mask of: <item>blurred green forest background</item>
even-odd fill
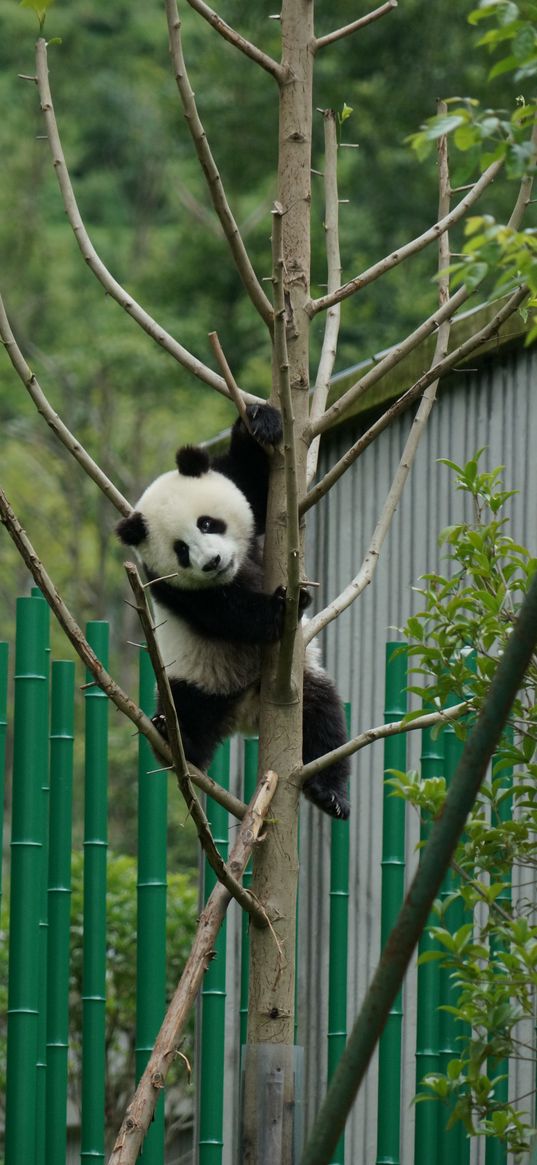
[[[270,355],[265,330],[242,291],[194,157],[170,66],[164,5],[156,0],[57,0],[47,15],[46,36],[62,40],[49,48],[51,87],[63,145],[80,209],[93,242],[109,269],[164,327],[208,364],[215,365],[206,335],[216,329],[239,384],[250,391],[269,393]],[[84,263],[64,214],[44,133],[35,84],[17,76],[34,73],[35,14],[12,0],[0,0],[0,286],[16,337],[54,407],[124,493],[134,501],[148,479],[172,465],[175,448],[185,441],[208,438],[233,421],[233,408],[174,364],[105,294]],[[435,112],[437,97],[475,95],[486,104],[513,106],[511,82],[501,77],[487,88],[487,59],[465,19],[475,0],[433,4],[428,0],[406,0],[387,17],[319,54],[316,64],[315,106],[354,109],[343,130],[343,142],[359,146],[340,150],[341,243],[344,278],[348,278],[434,222],[437,200],[436,167],[431,159],[420,165],[404,140]],[[15,509],[76,618],[110,618],[114,631],[113,672],[134,693],[131,639],[137,637],[130,621],[120,550],[112,533],[118,515],[58,444],[28,398],[5,355],[0,360],[1,481]],[[235,215],[260,277],[270,277],[270,209],[276,193],[277,89],[270,77],[225,43],[183,2],[184,50],[201,115]],[[343,305],[338,371],[397,341],[434,307],[436,254],[430,250]],[[218,14],[277,57],[279,32],[272,0],[220,0]],[[5,533],[1,539],[0,637],[12,640],[15,595],[28,590],[28,576]],[[124,793],[133,776],[123,761],[132,744],[130,728],[114,714],[112,735],[117,806],[125,849]],[[313,178],[313,294],[321,294],[324,279],[322,178]],[[365,0],[317,2],[319,36],[369,10]],[[323,170],[321,115],[313,145],[313,168]],[[466,157],[453,182],[471,181],[472,158]],[[323,320],[316,320],[312,346],[313,376]],[[483,209],[498,211],[491,195]],[[55,654],[70,654],[62,642]]]

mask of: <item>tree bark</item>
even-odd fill
[[[283,1115],[279,1130],[277,1156],[272,1144],[270,1161],[277,1165],[290,1165],[293,1155],[294,1063],[294,1007],[295,925],[298,872],[297,832],[299,788],[287,779],[301,761],[302,723],[301,677],[303,650],[301,634],[296,636],[291,682],[285,694],[274,682],[278,648],[269,651],[263,672],[259,770],[263,772],[269,757],[280,777],[265,841],[255,852],[252,891],[265,906],[274,922],[272,929],[251,928],[249,983],[248,1054],[244,1092],[242,1161],[247,1165],[267,1160],[258,1135],[259,1123],[263,1124],[263,1105],[273,1099],[272,1077],[258,1069],[275,1063],[262,1045],[279,1045],[280,1095]],[[281,12],[283,82],[280,87],[278,201],[283,211],[282,228],[284,298],[287,347],[286,368],[281,368],[281,356],[275,347],[273,355],[273,387],[277,399],[282,375],[289,375],[295,430],[297,496],[304,495],[306,480],[306,447],[301,437],[307,420],[309,377],[309,319],[304,308],[309,298],[311,168],[313,0],[284,0]],[[287,580],[287,517],[284,457],[278,454],[273,459],[266,542],[266,584],[268,591]],[[274,1122],[274,1111],[267,1112],[268,1122]]]

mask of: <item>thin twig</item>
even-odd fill
[[[339,613],[354,601],[372,579],[377,567],[381,550],[390,528],[436,398],[439,379],[437,371],[447,352],[450,333],[450,318],[440,324],[430,371],[432,379],[423,394],[399,463],[362,565],[356,577],[334,601]],[[450,189],[446,135],[442,135],[438,143],[439,196],[438,209],[438,219],[447,217],[449,211]],[[449,301],[449,238],[447,230],[438,239],[438,264],[439,306],[441,310]],[[321,611],[314,620],[318,627],[323,626],[325,613]],[[444,102],[438,102],[439,112],[447,112],[447,107]],[[332,610],[332,603],[327,610]]]
[[[250,42],[228,24],[202,0],[188,0],[189,5],[211,25],[222,37],[269,73],[281,84],[286,79],[286,73],[280,64],[260,49],[254,44]]]
[[[209,339],[228,389],[230,397],[235,405],[238,413],[247,427],[246,404],[239,388],[235,380],[222,348],[217,332],[215,331],[209,333]]]
[[[287,587],[284,632],[280,642],[275,684],[281,699],[289,696],[295,637],[298,623],[300,583],[300,531],[299,526],[295,434],[286,331],[286,315],[282,229],[283,208],[277,201],[272,208],[272,244],[274,300],[274,359],[279,379],[279,398],[282,416],[284,469],[285,479],[287,523]]]
[[[76,459],[89,477],[93,480],[121,514],[128,516],[132,511],[132,507],[100,467],[70,431],[50,404],[34,374],[27,363],[13,335],[2,298],[0,295],[0,337],[12,364],[40,414],[64,446]]]
[[[387,723],[368,730],[328,753],[310,762],[294,772],[292,778],[302,784],[306,781],[332,764],[359,751],[377,741],[383,739],[417,730],[426,729],[458,719],[472,710],[472,701],[464,701],[447,709],[425,714],[410,720],[403,719],[399,721]]]
[[[151,721],[110,676],[96,656],[57,590],[7,499],[4,492],[0,487],[0,518],[35,581],[83,663],[93,675],[97,683],[120,711],[124,713],[147,739],[164,766],[171,767],[171,753],[166,743]],[[189,770],[192,782],[221,804],[238,819],[242,819],[246,811],[245,804],[195,767],[190,765]]]
[[[71,225],[80,250],[90,269],[110,296],[130,315],[148,335],[193,375],[226,397],[228,393],[225,381],[185,348],[148,314],[111,274],[97,253],[90,239],[81,217],[66,164],[54,111],[48,76],[47,45],[43,38],[38,39],[36,49],[36,68],[41,107],[46,123],[48,140],[55,170],[67,217]],[[247,394],[244,398],[254,403],[261,399]]]
[[[273,323],[272,306],[256,276],[236,222],[233,216],[227,200],[220,175],[209,146],[207,137],[198,112],[193,91],[189,79],[183,55],[181,35],[181,25],[176,0],[166,0],[166,7],[172,60],[177,85],[183,107],[185,118],[201,167],[206,179],[211,199],[221,224],[239,275],[254,306],[271,331]]]
[[[455,312],[472,296],[481,284],[477,283],[470,289],[463,285],[427,319],[403,340],[393,348],[372,368],[361,377],[322,415],[316,419],[312,418],[303,436],[306,441],[327,430],[379,380],[433,332],[437,330],[444,321],[452,318]],[[533,176],[531,172],[522,178],[514,208],[508,222],[510,228],[516,231],[520,227],[524,212],[530,202],[533,180]],[[537,152],[537,118],[533,128],[531,138],[533,149],[528,164],[530,170],[534,165]]]
[[[323,415],[310,422],[304,436],[307,441],[324,432],[340,419],[370,388],[396,366],[425,339],[436,331],[444,321],[450,319],[475,291],[479,284],[470,290],[464,285],[440,308],[436,308],[434,312],[403,340],[392,348],[371,368],[362,376],[336,401],[329,407]]]
[[[412,255],[417,253],[436,240],[444,232],[461,219],[472,205],[478,200],[485,189],[493,182],[503,165],[503,160],[498,160],[491,164],[484,172],[471,190],[450,213],[420,235],[402,246],[332,293],[315,300],[310,300],[305,309],[311,317],[352,295],[381,276],[387,271],[392,269]]]
[[[398,0],[387,0],[387,2],[378,7],[378,8],[348,24],[322,37],[315,38],[312,45],[312,51],[315,53],[320,49],[356,32],[386,15],[398,5]]]
[[[437,378],[443,375],[497,333],[505,321],[516,312],[529,293],[528,287],[524,285],[511,295],[502,308],[496,313],[491,321],[432,368],[422,375],[358,440],[328,472],[324,477],[306,496],[300,506],[300,512],[305,513],[324,496],[345,471],[396,417],[401,413]],[[313,618],[308,626],[308,632],[314,622]]]
[[[327,285],[329,294],[341,284],[341,264],[339,242],[339,213],[337,164],[338,152],[336,115],[334,110],[328,109],[323,111],[325,159],[324,174],[325,209],[325,233],[327,264]],[[324,413],[336,357],[340,323],[341,308],[338,303],[327,310],[321,354],[310,411],[310,425]],[[307,468],[307,480],[308,484],[314,479],[317,467],[320,440],[318,436],[312,442],[308,451]]]
[[[201,985],[203,977],[214,951],[215,941],[230,900],[229,890],[218,882],[212,892],[201,915],[196,935],[182,975],[156,1040],[153,1051],[131,1102],[128,1107],[107,1165],[135,1165],[145,1136],[151,1122],[156,1103],[170,1067],[183,1029]],[[236,878],[241,876],[265,821],[278,781],[276,773],[268,772],[263,778],[247,811],[230,855],[229,866]]]
[[[155,675],[161,703],[167,726],[170,749],[179,789],[185,801],[188,812],[195,824],[200,842],[209,863],[218,879],[229,891],[243,909],[253,916],[258,926],[267,926],[269,921],[265,911],[256,898],[233,877],[216,847],[205,812],[194,791],[185,754],[176,710],[167,673],[164,666],[156,638],[144,588],[135,564],[126,561],[125,569],[135,600],[138,613]]]

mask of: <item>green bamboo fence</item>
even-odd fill
[[[48,881],[47,1009],[46,1135],[44,1139],[46,1165],[64,1165],[67,1151],[67,1101],[69,1022],[69,982],[73,757],[74,735],[74,662],[55,660],[52,664],[51,683],[49,859]]]
[[[199,1099],[199,1165],[221,1165],[223,1149],[223,1116],[226,994],[226,924],[224,921],[216,940],[214,954],[205,974],[201,996],[201,1022],[200,1045],[201,1065]],[[215,844],[224,861],[227,861],[229,818],[226,810],[214,800],[206,808]],[[225,788],[229,788],[229,741],[220,746],[210,768],[210,776]],[[204,866],[204,898],[206,902],[216,883],[216,874],[206,860]]]
[[[426,1075],[440,1071],[440,1035],[439,1022],[440,984],[439,967],[436,961],[419,963],[417,973],[417,1025],[416,1048],[416,1096],[422,1092],[421,1082]],[[441,1114],[439,1104],[431,1100],[416,1103],[415,1115],[414,1165],[430,1165],[436,1154],[440,1127],[439,1118]],[[444,776],[444,756],[442,731],[427,729],[422,732],[421,743],[421,776],[423,781]],[[418,948],[419,956],[437,948],[436,943],[429,937],[428,926],[435,920],[431,915],[421,937]],[[423,845],[428,839],[430,828],[429,823],[422,823],[420,831],[420,841]],[[430,711],[430,707],[425,706],[424,711]]]
[[[166,996],[166,931],[167,871],[166,852],[168,771],[161,768],[157,769],[154,755],[145,737],[140,733],[138,747],[138,870],[137,884],[136,1075],[138,1080],[144,1071],[165,1012]],[[162,1165],[164,1150],[164,1092],[159,1099],[151,1125],[144,1142],[143,1165]],[[140,650],[139,704],[149,716],[153,711],[155,702],[155,681],[153,669],[146,650]]]
[[[466,1165],[469,1160],[470,1141],[463,1123],[458,1121],[451,1129],[446,1128],[448,1121],[448,1111],[443,1108],[440,1113],[441,1131],[437,1149],[438,1165],[452,1165],[455,1159],[458,1165]],[[441,1073],[447,1073],[449,1062],[460,1057],[461,1039],[465,1034],[462,1024],[448,1011],[441,1008],[439,1014],[439,1034],[440,1050],[439,1065]],[[448,722],[443,731],[444,761],[444,774],[448,790],[464,750],[464,742],[459,738],[453,725]],[[468,920],[463,899],[456,899],[446,907],[445,923],[453,934]],[[452,974],[450,970],[441,966],[439,970],[440,981],[439,990],[441,1004],[456,1006],[458,996],[452,980]],[[441,902],[445,901],[459,885],[459,878],[449,869],[442,885],[439,897]],[[457,703],[454,696],[447,705]]]
[[[48,841],[49,797],[50,793],[48,757],[49,711],[50,696],[49,692],[50,674],[50,626],[49,609],[39,589],[34,587],[31,594],[45,606],[47,633],[46,656],[46,690],[41,709],[42,722],[40,736],[48,742],[42,770],[41,797],[42,801],[41,817],[42,827],[42,863],[43,873],[40,891],[40,910],[38,940],[39,976],[39,1009],[37,1031],[37,1083],[36,1106],[36,1138],[35,1165],[44,1165],[45,1155],[46,1122],[47,1026],[46,1017],[47,995],[48,886],[47,876],[48,870]]]
[[[488,1060],[487,1073],[490,1079],[500,1078],[494,1088],[494,1095],[497,1103],[507,1102],[509,1091],[509,1062],[507,1058]],[[507,1165],[507,1152],[505,1143],[496,1137],[488,1137],[486,1141],[485,1154],[485,1165]],[[492,780],[500,780],[503,791],[511,790],[513,786],[513,768],[502,765],[501,770],[496,774],[494,761],[492,767]],[[492,821],[492,826],[510,821],[512,814],[512,801],[510,797],[504,797],[498,808],[497,819]],[[498,904],[509,911],[511,904],[511,878],[504,878],[504,887],[495,899]],[[492,960],[499,953],[500,945],[492,937],[490,945],[490,956]],[[508,726],[505,733],[505,739],[512,742],[513,736],[512,728]]]
[[[82,994],[82,1088],[81,1161],[105,1161],[105,1050],[106,926],[107,796],[108,754],[108,699],[88,672],[85,693],[86,724],[84,850],[84,923]],[[107,667],[108,657],[108,623],[93,620],[86,627],[87,639],[101,662]]]
[[[9,651],[7,642],[0,642],[0,906],[2,899],[3,847],[4,823],[5,781],[6,755],[7,718],[8,678],[8,669]]]
[[[43,885],[46,881],[44,854],[43,788],[46,784],[48,744],[46,721],[48,662],[47,652],[49,619],[47,605],[37,595],[18,599],[15,662],[15,703],[11,848],[10,927],[6,1111],[5,1136],[5,1165],[15,1165],[35,1161],[38,1142],[42,1139],[43,1130],[37,1127],[37,1069],[40,992],[40,927]]]
[[[401,1089],[401,1051],[403,1007],[401,990],[391,1006],[379,1044],[378,1109],[377,1128],[377,1165],[398,1165],[400,1157]],[[390,786],[385,786],[383,805],[382,877],[381,886],[381,949],[383,949],[396,919],[404,897],[405,851],[405,801],[391,794]],[[407,654],[401,650],[401,643],[389,642],[386,647],[385,692],[385,723],[392,723],[402,719],[407,710]],[[403,733],[384,740],[384,770],[404,770],[406,766],[406,739]]]
[[[346,1043],[347,1031],[348,916],[349,896],[349,868],[350,834],[349,822],[333,820],[331,824],[329,914],[329,974],[328,993],[327,1078],[331,1079]],[[331,1158],[331,1165],[345,1165],[345,1136],[342,1135]],[[347,703],[345,708],[348,731],[350,719],[350,707]]]
[[[240,1048],[244,1048],[247,1042],[248,1011],[249,925],[249,916],[243,911],[241,921],[240,1005]],[[256,737],[244,739],[244,786],[243,793],[245,802],[249,803],[254,793],[257,781],[258,761],[258,741]],[[246,867],[243,877],[243,885],[247,888],[251,885],[253,873],[251,858]]]

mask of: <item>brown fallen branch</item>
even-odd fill
[[[179,1039],[202,983],[203,977],[214,951],[215,941],[231,898],[230,892],[219,882],[213,890],[201,915],[195,939],[182,975],[163,1022],[152,1053],[120,1128],[108,1165],[135,1165],[169,1069],[176,1055]],[[229,859],[229,867],[236,879],[241,876],[263,825],[277,785],[277,775],[269,771],[263,779],[248,809]]]

